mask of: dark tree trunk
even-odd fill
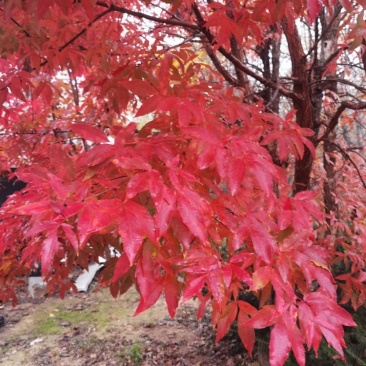
[[[337,209],[337,205],[334,194],[336,189],[336,174],[335,167],[336,159],[334,154],[335,148],[333,141],[335,140],[336,134],[333,129],[323,144],[323,163],[326,174],[326,178],[324,182],[324,202],[326,214],[336,213]],[[333,18],[323,10],[320,15],[320,19],[323,31],[323,35],[321,44],[322,48],[322,62],[325,63],[328,58],[337,50],[337,32],[339,24],[339,18],[337,17]],[[338,94],[338,86],[336,80],[337,76],[335,71],[329,71],[325,79],[327,80],[323,87],[335,94]],[[330,114],[325,112],[328,122],[333,117],[333,113]],[[330,220],[328,217],[327,221],[330,225]]]
[[[292,77],[294,81],[293,90],[298,97],[293,99],[293,105],[296,110],[296,122],[300,127],[314,129],[315,124],[314,122],[320,113],[320,110],[315,114],[311,101],[311,83],[309,83],[310,76],[306,58],[298,31],[296,27],[291,29],[286,18],[282,22],[282,27],[288,44],[290,56],[292,64]],[[295,193],[309,189],[310,175],[312,168],[313,159],[309,150],[306,146],[302,159],[296,161],[295,166],[294,184],[293,189]]]

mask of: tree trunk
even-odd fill
[[[296,108],[296,122],[300,127],[314,129],[314,117],[319,117],[320,111],[314,116],[314,112],[311,101],[311,92],[310,88],[308,67],[306,58],[301,41],[298,30],[294,23],[291,28],[286,17],[282,22],[282,27],[288,44],[292,67],[292,77],[294,81],[293,90],[298,97],[293,99],[294,110]],[[313,159],[309,150],[306,146],[302,159],[296,161],[295,168],[295,173],[293,191],[296,193],[308,189],[310,181],[310,175],[312,168]]]
[[[337,209],[337,206],[334,193],[336,189],[335,168],[336,159],[334,154],[335,148],[333,141],[335,140],[336,134],[334,129],[323,143],[323,163],[326,174],[326,177],[323,189],[325,209],[326,214],[336,213]],[[339,25],[339,16],[334,18],[327,14],[323,8],[323,10],[320,15],[320,19],[323,31],[323,36],[321,42],[321,60],[325,67],[326,60],[337,50],[337,40],[338,36],[337,32]],[[334,81],[337,77],[336,71],[328,71],[325,79],[330,80],[323,84],[323,88],[331,91],[335,96],[338,92],[337,82]],[[325,110],[325,115],[329,122],[335,113],[330,106],[329,110]],[[327,220],[329,226],[331,221],[329,217]],[[337,103],[334,100],[334,105]],[[333,109],[337,109],[334,106]]]
[[[328,216],[332,212],[336,212],[337,207],[334,195],[336,182],[335,179],[335,164],[336,160],[334,154],[334,146],[331,141],[334,137],[334,133],[329,136],[329,140],[324,141],[323,150],[323,163],[326,174],[326,179],[324,183],[324,199],[325,211]],[[327,219],[329,225],[331,220]]]

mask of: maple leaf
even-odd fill
[[[251,223],[250,235],[253,243],[254,248],[259,257],[267,263],[271,263],[273,256],[278,252],[278,248],[275,239],[267,232],[257,223],[253,220]]]
[[[226,335],[235,319],[236,319],[238,308],[237,304],[234,302],[229,302],[226,306],[225,312],[218,322],[217,329],[217,333],[215,342],[218,342]]]
[[[172,318],[176,315],[176,311],[179,305],[179,301],[181,297],[181,292],[182,284],[173,277],[169,279],[165,278],[165,283],[164,290],[165,298],[169,314]]]
[[[108,139],[100,130],[93,126],[85,124],[72,124],[72,129],[76,134],[80,135],[87,140],[88,140],[95,142],[106,142],[110,141]]]
[[[122,253],[122,254],[118,259],[114,269],[114,273],[113,275],[112,282],[114,282],[124,275],[124,274],[128,272],[128,271],[131,267],[130,262],[126,254],[127,253]]]
[[[328,301],[324,303],[326,296],[327,298],[326,292],[319,290],[304,296],[304,302],[299,304],[299,311],[300,327],[303,331],[306,337],[308,347],[312,346],[317,354],[319,347],[322,333],[330,345],[344,358],[342,347],[346,347],[343,338],[344,333],[342,325],[352,326],[356,326],[356,324],[349,313],[338,305],[335,301]]]
[[[254,348],[255,342],[255,333],[253,328],[246,326],[246,324],[250,318],[248,316],[254,316],[258,310],[248,303],[243,301],[238,301],[239,310],[238,319],[238,332],[244,346],[247,350],[250,355],[252,354]]]
[[[61,244],[58,239],[57,232],[57,230],[53,230],[44,240],[42,245],[41,256],[42,272],[42,276],[44,276],[48,274],[52,267],[53,261],[55,256],[59,249],[61,245]]]
[[[308,8],[309,16],[310,23],[312,23],[318,15],[321,9],[321,5],[319,0],[307,0],[307,4]]]
[[[204,242],[207,238],[207,229],[208,219],[207,221],[208,208],[207,203],[196,193],[192,191],[187,188],[183,188],[181,192],[177,196],[177,206],[183,222],[184,222],[194,235],[198,236]]]
[[[118,215],[119,224],[118,231],[123,242],[124,250],[130,262],[133,263],[137,254],[142,246],[143,240],[148,237],[151,241],[155,242],[155,231],[153,218],[144,207],[132,201],[127,201],[123,206],[120,213]]]
[[[282,366],[285,362],[289,354],[291,348],[291,344],[288,332],[285,325],[281,320],[276,323],[271,331],[270,346],[269,344],[270,350],[270,364],[274,366]],[[305,366],[305,363],[301,364]]]
[[[93,200],[85,204],[83,210],[80,212],[78,222],[78,229],[80,244],[82,246],[84,246],[91,234],[101,231],[109,227],[113,227],[116,223],[120,201],[113,199],[111,200]]]
[[[154,305],[160,296],[163,290],[163,277],[159,276],[159,267],[158,263],[154,261],[155,254],[154,256],[155,249],[152,244],[146,243],[142,251],[142,255],[139,257],[136,268],[136,274],[137,278],[138,288],[141,294],[141,299],[139,304],[136,310],[134,315],[138,315],[138,314]]]

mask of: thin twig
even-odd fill
[[[27,37],[31,37],[30,33],[22,27],[22,25],[17,22],[13,17],[10,17],[10,20],[19,27],[22,31]],[[1,8],[0,11],[4,12],[3,8],[2,10]]]
[[[218,47],[217,51],[218,50],[226,59],[232,63],[234,67],[263,84],[275,90],[278,89],[280,94],[290,98],[294,100],[301,100],[301,96],[291,91],[278,86],[276,83],[261,76],[256,73],[245,65],[237,58],[229,52],[222,47]],[[199,30],[204,34],[208,41],[212,44],[214,43],[214,37],[210,31],[210,30],[205,27],[205,22],[200,12],[196,3],[193,3],[192,8],[195,14],[198,21]]]
[[[327,141],[331,144],[336,147],[343,156],[345,158],[353,165],[356,170],[358,176],[364,188],[366,189],[366,182],[365,182],[357,165],[346,151],[340,146],[334,142],[330,141]]]
[[[199,30],[199,27],[197,25],[181,21],[170,19],[166,19],[148,15],[143,13],[127,9],[123,7],[117,6],[113,4],[109,5],[106,3],[101,1],[97,1],[96,4],[102,7],[109,8],[107,9],[111,12],[118,12],[122,14],[127,14],[131,15],[140,19],[144,19],[152,21],[157,23],[176,26],[194,30]]]
[[[334,13],[332,18],[327,26],[322,32],[321,34],[314,43],[313,45],[308,51],[306,55],[307,58],[317,47],[319,43],[323,38],[326,33],[327,33],[338,16],[342,8],[341,6],[339,7],[338,7]],[[342,20],[348,13],[346,12],[340,20]]]
[[[62,51],[71,44],[78,38],[87,31],[87,29],[91,27],[94,23],[106,15],[112,12],[112,11],[110,8],[99,14],[90,22],[88,24],[86,28],[84,28],[78,33],[58,49],[60,53]]]
[[[106,15],[112,12],[112,10],[111,9],[107,9],[96,16],[92,21],[88,23],[87,27],[84,28],[78,33],[69,40],[64,44],[60,47],[58,49],[59,52],[61,52],[70,45],[82,35],[86,32],[88,28],[89,28],[97,21]],[[48,62],[48,60],[44,60],[40,65],[41,66],[43,66],[47,64]]]
[[[356,103],[351,102],[347,101],[343,101],[338,108],[333,116],[330,120],[328,124],[327,128],[324,134],[314,145],[318,145],[320,141],[324,140],[328,140],[327,139],[338,123],[339,118],[341,115],[346,109],[357,110],[365,109],[366,107],[366,102]]]

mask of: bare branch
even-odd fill
[[[343,101],[340,105],[335,113],[329,122],[326,130],[324,134],[316,143],[316,146],[321,140],[326,140],[337,125],[338,123],[339,118],[341,115],[346,109],[357,110],[365,109],[366,107],[366,102],[356,103],[355,103],[348,101]]]
[[[361,56],[363,67],[364,72],[366,72],[366,51],[365,46],[366,48],[366,42],[364,38],[362,42]]]
[[[242,51],[239,46],[237,41],[233,35],[231,35],[230,38],[231,47],[232,53],[234,56],[240,60],[242,59],[241,54]],[[244,87],[247,83],[246,77],[242,70],[238,69],[238,67],[235,67],[236,77],[237,75],[238,84]]]
[[[243,72],[254,79],[258,81],[264,85],[269,87],[275,90],[278,89],[280,94],[290,98],[294,100],[301,100],[301,97],[295,93],[291,91],[278,86],[276,83],[263,77],[256,73],[245,65],[236,57],[231,53],[227,51],[222,47],[219,47],[218,50],[226,59],[232,63],[235,68]],[[196,16],[199,25],[199,29],[205,36],[210,43],[214,43],[214,37],[209,29],[205,28],[204,24],[205,22],[196,4],[194,2],[192,8]]]
[[[230,85],[236,86],[240,86],[240,82],[233,77],[232,77],[230,73],[223,67],[220,61],[214,52],[211,46],[211,45],[206,42],[205,41],[204,47],[206,51],[207,54],[218,71]]]
[[[94,23],[106,15],[112,12],[112,10],[108,9],[99,14],[90,22],[89,22],[87,27],[82,29],[80,32],[79,32],[63,45],[57,49],[59,50],[57,51],[61,52],[70,45],[87,31],[87,29],[91,27]],[[40,65],[41,66],[43,66],[47,64],[48,62],[48,60],[44,60]]]
[[[334,12],[334,13],[331,20],[329,22],[325,29],[323,29],[321,34],[316,40],[313,45],[308,51],[306,55],[306,57],[310,55],[318,46],[319,43],[324,37],[330,29],[338,16],[342,8],[341,6],[338,6]],[[347,16],[347,14],[349,13],[345,12],[339,21],[343,19]]]
[[[72,71],[68,68],[67,70],[69,78],[70,87],[73,95],[74,101],[75,106],[78,107],[79,105],[79,92],[78,88],[77,79],[72,75]]]
[[[328,142],[332,144],[332,145],[336,147],[337,150],[341,153],[343,157],[351,163],[355,169],[364,188],[366,189],[366,182],[365,182],[357,165],[350,156],[342,147],[335,143],[331,141]]]
[[[349,48],[347,47],[341,47],[334,51],[324,62],[322,66],[325,68],[326,68],[326,66],[330,64],[333,60],[337,58],[339,54],[340,53],[345,49]]]
[[[60,53],[62,51],[71,44],[83,34],[87,31],[87,29],[91,27],[94,23],[106,15],[112,12],[112,11],[110,8],[99,14],[90,22],[89,22],[87,27],[83,29],[78,33],[62,46],[58,49]]]
[[[284,96],[288,97],[294,100],[302,100],[301,96],[296,93],[278,86],[276,83],[271,80],[266,79],[256,73],[243,64],[243,63],[230,53],[225,50],[225,49],[221,47],[217,50],[224,56],[235,66],[242,71],[256,80],[260,82],[264,85],[269,87],[275,90],[278,88],[280,94]]]
[[[203,41],[203,44],[207,54],[220,74],[221,74],[228,83],[234,86],[238,86],[239,85],[238,80],[235,79],[222,65],[220,61],[213,50],[211,45],[213,38],[213,37],[205,35],[208,40],[208,42]],[[193,5],[193,10],[195,14],[197,20],[200,25],[204,24],[204,20],[196,4]]]
[[[271,97],[271,98],[267,103],[265,106],[266,109],[269,108],[276,99],[277,98],[279,93],[279,89],[276,89]]]
[[[143,13],[127,9],[123,7],[117,6],[113,4],[109,5],[106,3],[101,1],[97,1],[96,4],[102,7],[106,8],[111,12],[118,12],[122,14],[128,14],[140,19],[146,19],[157,23],[169,25],[177,26],[188,29],[195,30],[199,30],[199,27],[197,25],[178,20],[161,18],[153,16]]]
[[[320,81],[321,83],[334,82],[342,84],[351,86],[357,90],[361,92],[366,94],[366,88],[365,88],[354,83],[350,81],[344,79],[338,78],[327,78],[326,80],[322,80]],[[313,83],[317,83],[316,81]]]
[[[31,37],[30,33],[22,27],[22,25],[17,22],[13,17],[10,17],[10,20],[19,27],[22,31],[27,37]],[[3,9],[0,10],[3,11]]]

